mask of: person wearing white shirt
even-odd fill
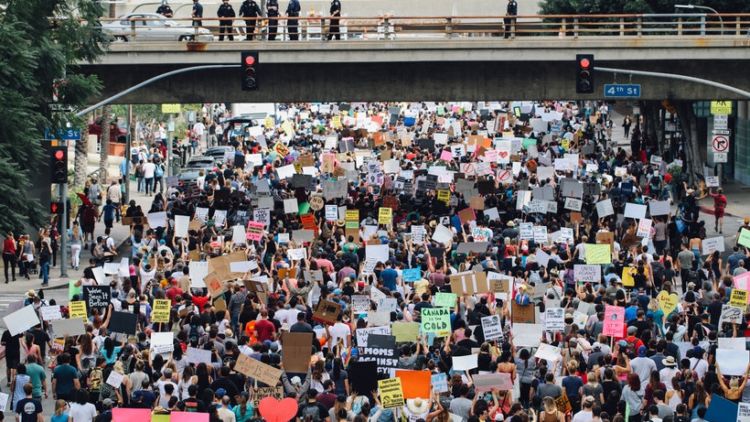
[[[659,377],[661,382],[666,386],[668,391],[673,389],[672,384],[672,379],[676,374],[680,372],[677,366],[675,358],[672,356],[668,356],[661,361],[664,366],[664,368],[659,371]]]
[[[332,327],[328,328],[328,332],[331,338],[331,345],[333,346],[337,345],[339,340],[343,341],[344,347],[347,348],[351,345],[351,329],[349,325],[342,322],[342,317],[340,313],[337,321]]]
[[[153,183],[155,174],[156,165],[150,160],[143,164],[143,170],[145,182],[145,191],[146,195],[152,194],[155,187]]]
[[[70,404],[70,411],[69,416],[71,420],[83,422],[92,422],[97,415],[96,407],[92,403],[88,403],[88,394],[83,390],[79,390],[76,394],[76,401]],[[109,405],[112,406],[111,399]]]
[[[574,415],[571,422],[591,422],[593,419],[593,413],[592,409],[594,404],[594,398],[590,396],[587,396],[583,398],[581,405],[581,410]]]

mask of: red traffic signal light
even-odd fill
[[[50,214],[55,215],[62,214],[63,212],[63,206],[62,202],[51,202],[50,207]]]
[[[67,183],[68,174],[67,151],[67,147],[52,147],[50,150],[50,179],[51,183],[56,183],[58,184]]]
[[[578,68],[576,78],[576,92],[589,94],[594,92],[594,79],[593,75],[594,65],[594,55],[588,54],[578,54],[576,58]]]
[[[259,53],[256,51],[246,51],[241,53],[241,62],[242,74],[241,87],[243,91],[250,91],[258,89],[257,72],[257,65],[259,62]]]

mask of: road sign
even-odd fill
[[[61,129],[57,131],[54,135],[50,129],[45,129],[45,139],[49,140],[53,139],[64,140],[81,140],[81,131],[77,129],[68,128],[63,130]]]
[[[639,98],[641,95],[641,84],[604,84],[604,96],[608,98]]]
[[[714,115],[713,122],[713,127],[714,131],[721,130],[728,130],[728,116],[726,115]]]
[[[724,153],[728,151],[730,143],[729,138],[725,135],[714,135],[712,138],[712,148],[714,152],[719,153]]]
[[[711,101],[710,106],[710,110],[711,114],[716,115],[728,115],[732,113],[732,101]]]
[[[162,103],[161,108],[162,113],[166,114],[175,113],[180,113],[181,111],[181,104],[163,104]]]
[[[718,130],[714,129],[713,131],[712,129],[712,135],[724,135],[728,137],[731,133],[731,131],[729,130]]]
[[[722,152],[724,153],[719,153],[715,152],[713,155],[714,161],[714,163],[727,163],[728,161],[728,153]]]

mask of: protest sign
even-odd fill
[[[340,313],[342,309],[340,304],[332,301],[324,300],[320,300],[313,314],[313,320],[327,325],[331,325],[335,324]]]
[[[413,282],[417,281],[421,279],[421,269],[419,268],[411,268],[407,269],[404,269],[402,273],[402,277],[404,282]]]
[[[367,345],[359,348],[359,356],[358,360],[364,362],[375,362],[379,373],[392,376],[395,370],[398,366],[398,349],[396,346],[396,341],[394,336],[377,334],[368,334]]]
[[[456,305],[457,297],[456,293],[450,293],[436,292],[435,299],[434,303],[436,307],[444,307],[451,308]]]
[[[750,353],[746,350],[722,349],[716,349],[716,361],[719,362],[719,367],[723,376],[742,376],[746,375],[748,364],[750,361]]]
[[[574,267],[574,277],[575,281],[601,283],[601,265],[589,265],[575,264]]]
[[[282,346],[285,352],[282,355],[282,361],[285,371],[295,373],[306,373],[309,367],[312,348],[313,333],[299,332],[283,332],[281,338]]]
[[[371,302],[369,297],[365,295],[353,295],[351,298],[351,308],[353,313],[360,313],[358,314],[366,313],[370,310],[371,306]]]
[[[114,311],[111,315],[108,330],[111,332],[135,335],[136,331],[137,319],[137,315],[127,312],[120,312]]]
[[[481,318],[481,323],[484,336],[486,341],[490,341],[502,338],[503,337],[503,333],[500,316],[496,315],[492,315]]]
[[[439,393],[444,393],[449,391],[448,387],[448,383],[447,374],[443,373],[439,373],[431,376],[431,383],[433,391]]]
[[[85,326],[83,320],[79,318],[72,319],[63,319],[55,320],[51,322],[52,329],[55,338],[61,338],[67,336],[74,336],[81,335],[85,334]]]
[[[87,312],[86,303],[85,301],[70,301],[69,304],[69,318],[80,318],[87,322],[88,316]]]
[[[565,316],[563,308],[547,308],[545,311],[545,329],[552,332],[559,331],[563,331],[565,328]]]
[[[744,309],[747,307],[748,301],[748,291],[735,288],[736,289],[732,289],[729,305]]]
[[[735,307],[728,304],[722,305],[722,311],[720,317],[720,325],[725,322],[727,323],[740,324],[742,321],[744,308]]]
[[[537,351],[534,356],[536,358],[545,360],[551,363],[561,359],[562,357],[560,354],[560,348],[544,343],[540,343],[538,347]]]
[[[447,308],[422,308],[420,313],[421,317],[421,328],[424,333],[436,333],[443,332],[450,329],[450,310]]]
[[[87,309],[98,309],[101,311],[107,308],[110,304],[111,290],[110,286],[82,286],[84,300],[87,305]]]
[[[625,319],[625,310],[623,307],[606,305],[605,308],[605,313],[602,333],[605,335],[615,337],[621,337],[624,335]]]
[[[721,252],[725,251],[724,237],[722,235],[717,237],[703,239],[701,243],[702,247],[702,255],[709,255],[716,251]]]
[[[367,340],[371,334],[382,335],[391,335],[391,327],[386,325],[386,326],[359,328],[355,330],[357,346],[362,347],[367,347],[368,345]]]
[[[472,355],[460,356],[453,356],[452,359],[453,367],[451,368],[455,371],[468,371],[478,367],[478,354],[470,354]]]
[[[402,390],[400,378],[388,378],[390,379],[378,380],[378,390],[380,394],[380,402],[384,408],[399,408],[405,405],[404,398]]]
[[[513,336],[513,342],[516,347],[537,347],[540,342],[541,334],[544,330],[544,326],[540,324],[514,323],[512,332]]]
[[[275,386],[280,380],[283,371],[261,362],[244,354],[240,353],[236,361],[234,370],[246,376],[254,379],[270,386]]]
[[[42,320],[47,321],[52,321],[62,319],[62,315],[61,310],[59,305],[55,305],[53,306],[44,306],[40,307],[40,311]]]
[[[416,342],[419,335],[420,323],[416,322],[394,322],[392,325],[392,333],[395,338],[397,343],[404,342]]]
[[[472,378],[475,388],[479,392],[486,392],[495,389],[502,391],[508,391],[513,389],[513,383],[510,378],[510,373],[495,373],[483,374],[476,374],[472,376]]]
[[[491,287],[490,283],[487,279],[486,273],[480,272],[469,271],[451,275],[449,278],[451,286],[451,291],[456,294],[469,295],[489,292]]]
[[[521,305],[517,304],[514,299],[511,303],[511,317],[513,323],[523,323],[532,324],[537,320],[535,315],[536,309],[533,304],[525,305]]]
[[[430,397],[431,372],[427,370],[395,370],[395,376],[401,380],[401,382],[403,393],[405,399],[420,398]]]
[[[611,264],[611,249],[610,245],[596,244],[585,244],[585,258],[586,264],[590,265],[597,264]]]
[[[154,304],[152,312],[152,322],[159,323],[168,323],[170,318],[171,305],[171,301],[168,299],[154,299]]]

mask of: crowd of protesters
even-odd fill
[[[707,253],[703,241],[719,235],[718,215],[714,234],[699,217],[696,189],[681,170],[682,151],[660,151],[642,132],[642,122],[628,118],[624,131],[633,138],[629,152],[612,142],[611,114],[606,104],[586,105],[570,102],[535,103],[288,104],[275,116],[222,139],[236,151],[195,181],[173,184],[155,195],[149,213],[132,203],[119,218],[131,218],[130,247],[125,270],[99,280],[96,266],[88,266],[73,287],[110,285],[112,301],[107,309],[89,309],[83,335],[56,337],[47,321],[23,334],[3,333],[12,409],[25,422],[49,414],[52,421],[109,421],[115,408],[145,408],[159,414],[177,411],[202,412],[213,422],[265,420],[258,405],[260,387],[276,387],[297,402],[297,421],[453,421],[625,422],[703,422],[712,401],[750,402],[747,367],[737,372],[737,361],[717,362],[717,351],[731,346],[746,361],[747,304],[736,305],[732,291],[747,288],[748,251],[736,238],[728,238],[728,255],[715,248]],[[359,380],[349,376],[364,353],[357,330],[421,321],[425,309],[434,308],[436,295],[454,290],[450,277],[468,271],[508,281],[506,290],[457,295],[445,334],[420,332],[414,340],[397,343],[398,368],[448,375],[448,390],[406,399],[402,407],[385,407],[378,391],[357,391]],[[284,333],[314,333],[307,373],[284,370]],[[234,370],[241,354],[283,371],[277,386],[265,384]],[[595,280],[577,279],[576,266],[592,266],[586,250],[605,238],[609,253]],[[138,332],[126,336],[109,330],[113,313],[135,313]],[[474,376],[495,373],[510,374],[513,389],[478,388]],[[605,312],[624,309],[625,326],[621,333],[605,335]],[[323,323],[312,315],[323,299],[340,305],[335,321]],[[482,317],[500,316],[502,335],[486,341]],[[562,308],[564,328],[545,331],[545,310]],[[641,218],[626,217],[628,204],[646,205],[651,223],[643,234]],[[156,350],[150,343],[153,333],[173,332],[171,352]],[[153,322],[155,299],[170,301],[169,322]],[[221,271],[222,259],[253,263],[247,272]],[[477,366],[468,370],[454,370],[453,359],[477,354]],[[167,223],[154,228],[136,218],[166,211]],[[369,312],[353,311],[353,296],[370,296]],[[387,258],[368,258],[369,245],[387,245]],[[372,317],[388,300],[396,299],[384,323]],[[533,321],[519,321],[515,306],[532,306]],[[187,356],[191,348],[210,352],[210,360],[196,362]],[[32,290],[26,300],[37,308],[51,305]],[[197,276],[194,263],[207,261],[213,274]],[[649,204],[666,201],[670,211],[656,214]],[[123,376],[118,388],[106,382],[113,372]],[[521,324],[538,329],[520,341]],[[42,409],[41,399],[56,398],[55,409]],[[538,354],[541,345],[555,346],[553,356]],[[567,185],[581,183],[584,192],[568,193]],[[3,251],[24,251],[24,239]],[[261,235],[252,238],[254,223],[263,223]],[[663,295],[677,296],[673,307],[661,300]],[[297,238],[302,229],[314,232],[313,238]],[[418,269],[418,276],[404,280],[409,269]],[[198,137],[198,150],[206,148],[206,137]],[[87,245],[85,227],[77,239]],[[611,200],[611,211],[596,205]],[[740,316],[727,320],[733,306]],[[238,225],[247,236],[237,239]]]

